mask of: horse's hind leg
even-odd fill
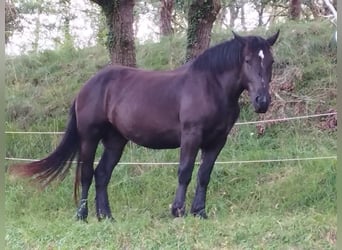
[[[99,220],[106,218],[112,219],[112,216],[108,199],[107,187],[111,177],[113,169],[119,161],[121,157],[124,148],[127,142],[128,141],[118,133],[114,131],[110,131],[103,139],[104,151],[101,158],[100,162],[95,171],[96,198],[96,211],[98,219]]]
[[[91,185],[94,173],[93,165],[95,154],[99,139],[96,140],[83,140],[81,141],[79,158],[81,175],[81,197],[78,209],[77,210],[76,216],[78,220],[86,220],[88,215],[88,204],[87,206],[88,192]]]

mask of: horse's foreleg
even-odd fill
[[[171,212],[173,216],[178,217],[184,216],[185,212],[185,202],[187,187],[191,180],[195,160],[199,149],[200,141],[201,136],[196,133],[192,132],[193,133],[188,133],[184,135],[182,133],[182,139],[180,153],[180,162],[178,170],[178,186],[176,192],[175,198],[172,205]]]
[[[119,161],[121,157],[124,148],[127,142],[127,140],[120,136],[111,134],[103,139],[105,150],[102,156],[99,164],[95,171],[96,198],[96,209],[97,217],[99,221],[105,218],[113,219],[108,199],[108,195],[107,188],[114,168]]]
[[[225,140],[210,148],[202,149],[202,156],[201,154],[202,161],[198,171],[197,181],[197,185],[195,194],[191,209],[191,213],[196,216],[206,219],[207,217],[205,210],[206,197],[207,187],[209,183],[212,170],[218,155],[225,144],[226,140]]]
[[[91,185],[94,173],[93,166],[94,159],[98,141],[83,141],[82,143],[81,141],[81,146],[79,158],[81,171],[81,197],[78,209],[77,210],[76,216],[78,220],[82,220],[86,221],[88,214],[88,206],[87,202],[88,196],[88,192]]]

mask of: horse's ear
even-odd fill
[[[267,39],[268,44],[271,46],[273,46],[276,41],[278,38],[280,31],[279,29],[277,32],[277,33],[272,36],[268,38]]]
[[[245,45],[246,43],[246,41],[244,37],[240,36],[233,31],[232,32],[233,34],[235,39],[239,41],[242,45]]]

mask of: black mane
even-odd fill
[[[233,68],[242,64],[242,51],[243,47],[241,43],[236,39],[231,39],[233,40],[226,41],[208,49],[201,54],[193,61],[192,65],[193,69],[202,70],[208,70],[212,71],[216,73],[221,73],[228,69],[233,69]]]
[[[244,46],[242,44],[239,40],[234,38],[234,39],[221,43],[208,49],[201,54],[195,59],[192,64],[192,68],[196,70],[209,70],[215,73],[221,73],[226,70],[230,70],[236,67],[241,66],[243,58],[242,54]],[[255,52],[261,49],[269,49],[269,46],[266,40],[260,37],[256,36],[245,36],[246,41],[249,51]]]

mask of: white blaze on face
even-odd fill
[[[263,68],[263,63],[264,55],[263,50],[260,50],[258,54],[258,55],[261,59],[261,68]],[[263,78],[261,79],[264,84],[264,79]]]
[[[261,59],[263,60],[264,59],[264,55],[263,50],[260,50],[258,54]]]
[[[263,69],[263,63],[264,55],[263,50],[260,50],[258,54],[258,55],[261,59],[261,66]]]

